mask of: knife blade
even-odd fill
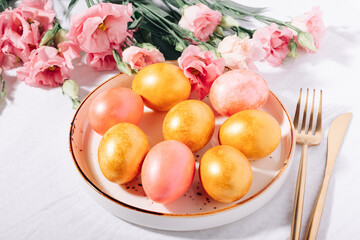
[[[325,170],[325,174],[321,188],[317,199],[313,209],[311,217],[309,221],[308,226],[306,233],[305,240],[315,240],[316,238],[319,227],[323,209],[325,203],[326,195],[331,175],[335,162],[337,156],[339,151],[345,134],[352,116],[352,113],[345,113],[335,118],[332,122],[328,133],[327,154],[327,160]]]
[[[329,130],[328,134],[327,153],[327,158],[326,167],[327,171],[332,171],[333,167],[334,167],[335,161],[339,151],[345,134],[351,118],[352,117],[352,113],[344,113],[346,114],[342,114],[334,119],[331,124]]]

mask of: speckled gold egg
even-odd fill
[[[189,79],[185,77],[182,69],[175,65],[167,63],[157,63],[148,66],[139,71],[134,78],[132,85],[132,89],[140,95],[141,95],[146,106],[156,111],[167,111],[180,102],[188,99],[191,91],[191,85]]]
[[[227,203],[236,201],[242,198],[250,189],[252,182],[252,170],[249,162],[245,155],[233,147],[225,145],[219,145],[208,150],[201,159],[200,166],[200,176],[201,182],[206,192],[213,198],[218,201]]]
[[[172,108],[167,114],[164,120],[163,125],[163,135],[165,140],[176,140],[181,142],[188,146],[191,150],[193,152],[197,151],[204,147],[210,140],[213,134],[215,125],[215,119],[214,114],[210,107],[205,103],[201,101],[197,100],[188,100],[179,103]]]
[[[147,137],[141,129],[134,124],[126,123],[121,123],[112,127],[106,132],[102,138],[98,148],[98,160],[101,171],[106,178],[112,182],[120,184],[126,183],[134,179],[140,172],[142,163],[149,150],[149,145]]]
[[[279,124],[276,119],[266,112],[258,110],[244,110],[233,115],[224,122],[220,128],[218,137],[221,144],[233,146],[242,152],[250,160],[256,160],[264,158],[273,152],[279,144],[281,139],[281,130]]]

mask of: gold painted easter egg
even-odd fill
[[[165,140],[176,140],[181,142],[188,146],[191,150],[193,152],[197,151],[204,147],[210,140],[213,134],[215,125],[215,118],[213,112],[209,106],[205,103],[201,101],[197,100],[188,100],[179,103],[172,108],[167,114],[164,120],[163,125],[163,135]]]

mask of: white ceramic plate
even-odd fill
[[[115,184],[107,180],[102,174],[99,167],[97,157],[97,150],[101,137],[91,129],[88,119],[88,111],[90,104],[97,95],[108,89],[116,87],[131,87],[132,78],[125,75],[117,75],[101,85],[88,95],[76,112],[71,125],[70,134],[70,149],[75,165],[83,179],[82,182],[90,194],[97,202],[114,215],[133,223],[153,228],[182,231],[211,228],[232,222],[250,214],[268,202],[278,191],[284,183],[290,167],[295,145],[295,136],[291,120],[285,108],[272,92],[263,110],[275,117],[281,126],[282,138],[278,148],[269,156],[263,159],[251,162],[253,173],[253,183],[248,193],[239,201],[232,203],[221,203],[214,200],[206,194],[199,180],[198,173],[196,173],[193,183],[187,192],[179,199],[172,203],[165,205],[155,203],[146,197],[141,184],[139,175],[134,181],[124,185]],[[145,107],[145,111],[139,126],[147,134],[151,147],[163,140],[162,133],[162,123],[166,113],[153,111]],[[211,140],[201,151],[194,153],[198,167],[201,157],[206,150],[219,143],[217,137],[220,125],[226,118],[216,114],[216,126],[214,134]],[[203,100],[210,105],[207,97]]]

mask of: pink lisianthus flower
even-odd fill
[[[4,34],[0,40],[0,67],[4,70],[8,70],[14,68],[16,63],[20,61],[27,62],[30,54],[30,51],[29,46],[25,43],[21,41],[21,37],[15,32],[12,29],[8,28],[10,29],[6,29]]]
[[[272,22],[271,25],[260,29],[256,30],[252,38],[260,43],[267,54],[266,59],[269,64],[275,67],[281,65],[283,61],[290,52],[289,47],[289,42],[293,37],[293,33],[287,28],[283,26],[281,30],[278,25]]]
[[[258,42],[248,37],[241,39],[235,35],[231,36],[227,36],[219,43],[218,47],[218,51],[225,60],[226,66],[232,69],[246,69],[255,70],[257,69],[253,62],[261,60],[266,57],[266,52]]]
[[[201,100],[209,93],[211,86],[216,78],[222,74],[224,70],[225,66],[225,60],[222,58],[217,58],[216,60],[214,53],[208,51],[202,52],[200,48],[194,45],[190,45],[184,50],[182,54],[178,60],[179,67],[183,70],[186,77],[189,78],[192,87],[192,91],[196,91]]]
[[[47,46],[43,46],[39,48],[32,51],[29,58],[29,61],[24,64],[24,66],[17,70],[17,77],[28,85],[37,87],[42,85],[45,86],[55,87],[63,83],[67,79],[69,79],[72,71],[67,65],[65,59],[59,55],[59,52],[56,48]]]
[[[65,60],[66,64],[69,67],[67,68],[73,69],[72,60],[79,57],[80,51],[80,49],[78,45],[70,41],[66,41],[59,43],[58,46],[57,45],[59,53]]]
[[[26,20],[32,24],[32,23],[36,22],[38,27],[39,28],[41,33],[46,31],[47,30],[52,28],[52,23],[56,14],[55,13],[55,12],[52,8],[52,1],[50,0],[23,0],[20,5],[16,8],[16,11],[20,13]]]
[[[294,17],[291,23],[294,26],[298,28],[303,31],[308,32],[313,36],[314,40],[315,47],[318,49],[320,45],[320,43],[326,32],[326,28],[324,23],[323,22],[322,17],[322,13],[319,7],[317,6],[316,6],[312,8],[312,11],[306,13],[298,16]],[[314,52],[306,48],[304,49],[308,52],[314,53]]]
[[[132,13],[132,4],[124,5],[120,5],[108,3],[101,3],[91,7],[84,12],[71,18],[70,30],[67,35],[67,38],[80,46],[81,50],[87,53],[91,53],[93,55],[98,52],[101,56],[110,51],[113,44],[117,45],[121,45],[125,42],[126,38],[132,36],[132,32],[127,29],[127,23],[132,21],[131,17]]]
[[[1,18],[2,24],[0,25],[5,25],[5,30],[3,27],[2,31],[6,32],[5,31],[10,29],[20,37],[17,40],[30,45],[34,45],[31,47],[35,48],[35,46],[33,30],[34,28],[36,32],[35,35],[39,32],[38,31],[34,26],[32,27],[26,19],[19,12],[12,10],[6,9],[5,11],[1,13]],[[37,37],[38,38],[41,36]]]
[[[179,26],[194,33],[194,36],[201,41],[206,42],[209,40],[209,37],[214,31],[218,24],[219,25],[221,21],[222,15],[219,11],[215,11],[203,4],[199,3],[198,4],[188,7],[184,9],[184,13],[182,17],[179,22]]]
[[[113,70],[117,68],[116,62],[113,56],[112,49],[115,49],[120,55],[122,51],[120,47],[121,46],[112,46],[110,49],[104,52],[98,53],[88,53],[86,60],[88,65],[95,69],[96,70],[100,71],[109,70]]]
[[[28,61],[28,57],[30,54],[30,50],[28,44],[23,41],[21,33],[27,34],[26,32],[31,33],[27,29],[23,31],[23,24],[28,26],[28,23],[20,15],[19,18],[21,19],[17,19],[13,12],[7,9],[0,14],[0,66],[3,70],[7,70],[12,69],[15,65],[15,63],[21,60],[24,62]],[[16,25],[14,19],[14,18],[18,20]]]
[[[122,58],[123,62],[124,62],[128,63],[132,69],[140,70],[149,65],[156,63],[165,62],[165,59],[163,55],[159,50],[155,49],[156,48],[150,49],[142,48],[134,46],[130,46],[130,47],[125,49],[122,54],[123,60]]]

